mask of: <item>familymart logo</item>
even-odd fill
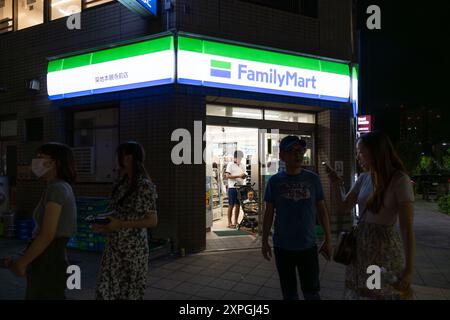
[[[210,75],[214,77],[229,78],[231,78],[231,63],[229,62],[217,60],[212,59],[210,63],[211,63],[211,70]]]
[[[265,70],[258,70],[252,67],[251,65],[239,63],[237,69],[237,80],[248,82],[264,83],[267,84],[274,85],[280,88],[285,87],[291,87],[306,88],[316,90],[317,88],[317,78],[313,75],[309,77],[304,76],[295,70],[278,70],[275,68],[269,68]],[[216,77],[230,79],[231,77],[231,62],[216,60],[213,59],[210,61],[211,65],[211,76]]]

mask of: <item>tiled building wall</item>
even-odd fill
[[[120,110],[120,141],[135,140],[143,144],[146,152],[146,166],[152,179],[156,185],[158,193],[158,203],[159,223],[154,232],[155,237],[171,238],[175,249],[184,248],[188,252],[204,249],[206,245],[205,240],[206,227],[205,204],[204,198],[205,192],[205,168],[203,164],[193,164],[193,155],[191,156],[192,164],[175,165],[172,161],[171,156],[172,148],[180,142],[171,140],[173,131],[177,129],[185,129],[189,131],[191,149],[192,153],[194,149],[194,121],[201,121],[203,125],[201,137],[205,128],[205,107],[204,96],[182,93],[135,99],[122,102]],[[202,151],[204,146],[203,141],[198,141]]]
[[[305,53],[332,57],[351,60],[350,29],[351,0],[318,0],[318,18],[314,18],[271,8],[239,0],[176,0],[176,26],[179,30],[232,40],[267,46]]]
[[[67,30],[66,19],[61,19],[19,31],[0,35],[0,87],[7,90],[0,92],[0,117],[16,113],[18,121],[17,153],[18,165],[29,165],[37,147],[48,140],[66,142],[66,112],[48,100],[45,82],[48,57],[96,47],[160,32],[166,29],[166,21],[164,17],[147,21],[134,14],[118,2],[83,12],[81,16],[81,30]],[[205,210],[203,197],[205,190],[205,166],[197,164],[176,166],[170,160],[171,149],[177,143],[170,141],[171,132],[178,128],[186,128],[193,134],[194,119],[205,122],[205,107],[204,96],[183,91],[173,95],[168,94],[125,100],[117,105],[120,109],[120,141],[137,140],[143,144],[147,153],[146,165],[160,195],[158,206],[160,224],[153,235],[161,237],[171,237],[176,248],[185,248],[187,252],[205,248]],[[346,59],[350,58],[348,33],[346,24],[350,10],[350,0],[319,0],[319,20],[259,6],[236,0],[176,0],[176,14],[171,13],[169,27],[176,27],[180,30],[300,52]],[[347,131],[348,113],[330,109],[319,114],[319,149],[334,156],[329,161],[339,160],[345,154]],[[42,192],[42,184],[36,181],[19,180],[17,184],[17,210],[30,215]],[[25,120],[33,117],[44,117],[44,141],[25,142]],[[107,196],[111,190],[111,184],[80,184],[75,187],[76,195],[91,196]],[[31,92],[25,87],[30,79],[40,79],[40,92]],[[324,180],[328,201],[333,206],[329,187]],[[340,127],[332,127],[333,119],[340,119]],[[348,173],[350,163],[343,159]]]
[[[339,195],[335,187],[330,182],[327,176],[325,169],[321,164],[322,160],[326,162],[333,168],[336,161],[343,161],[344,176],[343,177],[347,191],[352,183],[352,170],[354,162],[352,156],[354,153],[354,142],[351,134],[352,130],[351,119],[351,108],[343,109],[332,109],[320,112],[317,117],[318,130],[317,148],[318,152],[319,174],[321,178],[324,190],[327,207],[329,211],[333,234],[351,226],[351,212],[343,210],[338,201]]]
[[[0,87],[5,89],[0,92],[0,118],[7,115],[16,115],[18,120],[17,153],[17,159],[18,165],[29,165],[36,150],[42,143],[49,141],[66,142],[65,112],[48,101],[46,84],[47,58],[58,55],[96,47],[143,36],[163,31],[161,19],[155,19],[149,22],[136,15],[119,3],[113,3],[86,11],[81,14],[81,30],[68,30],[66,26],[66,19],[60,19],[15,32],[0,35]],[[30,215],[38,200],[42,190],[38,182],[19,180],[17,184],[17,210],[25,215]],[[30,142],[25,140],[25,119],[43,117],[44,123],[44,136],[42,141]],[[84,195],[105,195],[109,193],[111,187],[107,185],[78,185],[75,190]],[[41,82],[39,92],[27,90],[27,82],[32,79],[37,79]]]

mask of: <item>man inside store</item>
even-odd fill
[[[229,163],[225,171],[225,177],[228,181],[228,228],[235,228],[238,224],[238,219],[240,211],[240,203],[238,197],[238,193],[235,185],[243,185],[246,177],[246,173],[245,167],[241,162],[243,156],[243,152],[237,149],[234,153],[234,161]],[[234,212],[234,224],[232,224],[232,220],[233,210]]]

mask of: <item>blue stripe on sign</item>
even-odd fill
[[[165,78],[167,79],[162,79],[144,82],[136,83],[129,84],[111,87],[95,89],[93,91],[94,94],[99,93],[104,93],[118,91],[133,89],[147,87],[166,84],[169,84],[174,82],[174,78]]]
[[[90,95],[95,94],[106,93],[140,88],[154,86],[167,84],[174,83],[174,78],[165,78],[167,79],[162,79],[150,81],[131,84],[102,88],[91,90],[81,91],[55,95],[49,96],[49,100],[57,100],[66,98],[70,98]]]
[[[316,99],[327,100],[341,102],[348,102],[350,99],[339,97],[305,93],[283,90],[269,89],[249,86],[245,86],[229,84],[207,81],[203,81],[204,86],[237,90],[241,90],[253,92],[268,93],[268,94],[285,95],[297,97]]]
[[[203,81],[201,80],[195,80],[184,78],[178,78],[177,81],[180,84],[185,84],[192,85],[203,86]]]
[[[216,69],[211,68],[211,72],[210,75],[216,77],[231,78],[231,72],[229,71],[224,70]]]

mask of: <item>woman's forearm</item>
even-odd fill
[[[352,206],[348,203],[347,199],[347,195],[344,184],[343,182],[337,182],[339,183],[335,183],[335,188],[337,195],[336,199],[337,197],[338,204],[344,211],[348,211],[352,209]]]
[[[415,248],[415,238],[414,231],[412,230],[404,230],[402,233],[403,243],[404,243],[405,265],[405,270],[409,272],[413,272],[414,270]]]
[[[402,238],[404,250],[405,260],[405,271],[411,273],[414,271],[414,263],[416,246],[415,241],[415,237],[413,225],[413,220],[414,210],[412,202],[407,202],[399,204],[399,219],[400,233]]]
[[[151,214],[153,215],[149,215],[147,218],[136,220],[127,220],[121,221],[121,227],[126,229],[129,228],[151,228],[156,226],[157,224],[157,218],[156,214]]]
[[[43,236],[42,234],[38,234],[36,238],[35,238],[30,246],[25,252],[23,256],[19,259],[20,263],[25,264],[23,265],[28,265],[44,252],[44,250],[48,247],[52,240],[48,237]]]

